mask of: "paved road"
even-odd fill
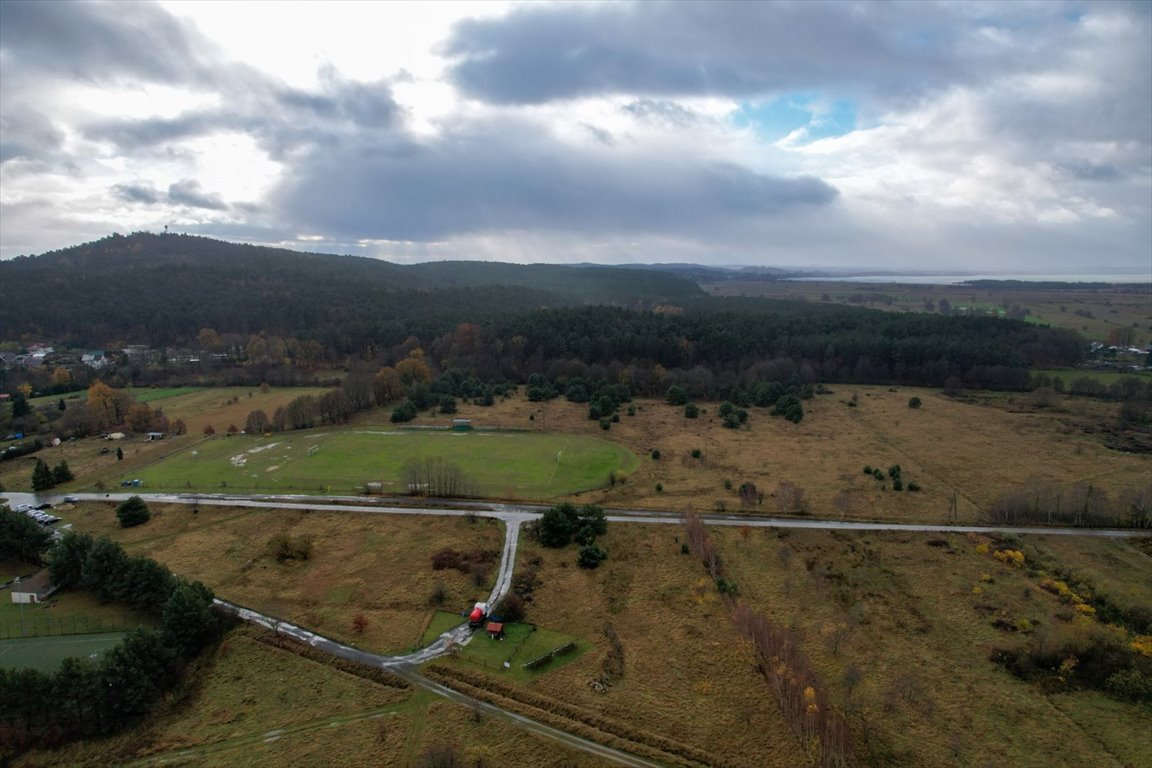
[[[410,506],[411,499],[390,499],[369,503],[362,497],[273,496],[263,495],[135,493],[108,493],[104,494],[74,494],[78,499],[100,501],[120,501],[137,494],[150,501],[197,505],[333,511],[367,514],[458,516],[476,515],[501,520],[507,525],[519,525],[537,519],[549,507],[540,505],[515,505],[491,502],[435,502],[435,506]],[[710,525],[831,530],[960,533],[1000,533],[1115,538],[1128,538],[1152,535],[1152,531],[1145,529],[1073,528],[1028,526],[907,524],[879,521],[855,521],[809,518],[782,518],[716,514],[700,514],[701,520]],[[606,509],[607,520],[620,523],[681,524],[683,518],[677,513],[665,510],[640,510]],[[6,493],[10,505],[57,503],[63,498],[57,494]]]
[[[81,500],[119,501],[138,494],[153,502],[195,505],[333,511],[362,514],[461,516],[476,515],[501,520],[505,525],[505,539],[500,567],[489,601],[495,605],[510,589],[521,526],[540,517],[547,506],[474,502],[446,502],[431,506],[406,506],[408,499],[391,499],[366,503],[363,497],[270,496],[265,495],[108,493],[104,494],[73,494]],[[465,623],[444,633],[430,645],[408,654],[392,656],[377,655],[327,638],[293,624],[217,598],[216,605],[242,619],[287,636],[335,656],[366,665],[385,668],[413,684],[572,747],[633,768],[656,768],[658,764],[565,732],[473,698],[431,681],[419,674],[418,665],[451,652],[452,648],[467,644],[472,634]],[[704,514],[700,517],[710,525],[834,530],[960,533],[1001,533],[1122,538],[1148,535],[1149,531],[1135,530],[909,524]],[[681,515],[665,511],[611,509],[606,516],[611,523],[681,524]],[[8,502],[14,506],[21,504],[57,503],[63,498],[57,494],[7,493]]]

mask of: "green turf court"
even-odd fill
[[[147,490],[347,494],[361,492],[367,482],[381,482],[384,494],[408,494],[404,468],[408,460],[442,459],[455,464],[467,475],[478,496],[509,498],[553,498],[605,485],[614,471],[629,473],[639,466],[639,458],[625,447],[598,438],[569,434],[474,432],[459,433],[353,429],[349,430],[314,430],[283,433],[267,437],[239,435],[215,437],[173,455],[152,466],[134,471],[129,479],[139,478]]]
[[[59,666],[63,659],[73,657],[87,657],[94,660],[116,645],[124,638],[126,633],[115,633],[10,639],[0,640],[0,668],[12,669],[25,668],[33,668],[45,672],[54,672]]]

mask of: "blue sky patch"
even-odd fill
[[[750,128],[766,141],[777,141],[799,128],[806,128],[808,141],[846,134],[856,128],[857,111],[854,102],[845,99],[827,100],[816,93],[800,92],[782,95],[770,101],[758,102],[744,102],[732,119],[737,127]]]

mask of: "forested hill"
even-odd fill
[[[113,340],[152,344],[180,344],[193,339],[201,328],[244,334],[262,331],[287,336],[320,337],[340,347],[340,339],[422,317],[440,319],[446,327],[465,320],[476,322],[506,313],[550,306],[606,304],[639,308],[687,300],[703,293],[692,281],[670,274],[613,267],[577,267],[456,261],[404,266],[367,258],[308,253],[233,243],[188,235],[137,233],[126,237],[117,235],[66,249],[0,263],[0,331],[11,340],[26,334],[81,346],[101,346]]]

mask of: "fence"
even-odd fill
[[[155,622],[143,617],[130,614],[118,614],[102,616],[77,615],[58,617],[51,617],[28,615],[35,609],[26,609],[23,616],[14,615],[16,606],[13,611],[0,626],[0,639],[12,639],[51,636],[121,632],[144,626],[154,626]]]

